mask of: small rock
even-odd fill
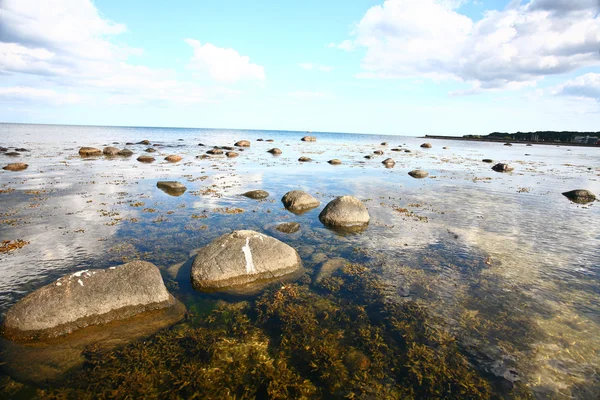
[[[16,157],[21,155],[20,153],[16,152],[8,152],[4,154],[7,156]]]
[[[343,258],[334,258],[326,260],[318,269],[318,272],[313,282],[317,284],[323,280],[331,276],[336,271],[342,268],[348,264],[347,260]]]
[[[426,178],[429,174],[428,172],[421,170],[414,170],[407,173],[412,177],[417,179]]]
[[[432,145],[429,143],[424,143],[419,146],[422,148],[432,148]]]
[[[186,186],[176,181],[158,181],[157,183],[157,187],[165,192],[170,195],[175,196],[179,196],[183,194],[187,189]]]
[[[596,196],[588,190],[580,189],[561,193],[565,196],[570,200],[576,203],[585,204],[596,200]]]
[[[239,153],[231,151],[229,151],[224,154],[229,158],[234,158],[239,156]]]
[[[235,147],[227,146],[222,146],[221,149],[226,150],[232,151],[235,150]]]
[[[144,151],[151,153],[153,153],[157,151],[156,149],[152,148],[148,148]]]
[[[125,142],[127,143],[124,145],[128,146],[133,145],[136,143],[130,142]]]
[[[395,165],[395,161],[393,159],[389,158],[388,158],[381,163],[388,167],[393,167]]]
[[[382,155],[385,153],[381,150],[377,150],[373,152],[374,154],[378,155]]]
[[[525,146],[530,147],[533,145],[529,143]]]
[[[443,149],[449,149],[449,147],[445,146],[444,145]]]
[[[282,154],[282,151],[278,148],[273,148],[267,151],[268,152],[274,155],[278,155]]]
[[[11,163],[2,168],[8,171],[19,171],[24,170],[28,168],[28,164],[22,163]]]
[[[204,147],[205,145],[202,143],[198,143],[198,146]]]
[[[308,162],[312,161],[312,159],[308,157],[304,156],[302,156],[297,160],[300,162]]]
[[[260,138],[255,141],[264,141],[264,139]]]
[[[306,136],[301,139],[301,140],[307,142],[316,142],[316,137],[312,136]]]
[[[223,151],[219,149],[215,148],[212,149],[207,151],[206,153],[212,155],[222,155],[223,153]]]
[[[333,160],[329,160],[328,163],[332,165],[338,165],[342,164],[342,161],[338,159],[331,159]]]
[[[15,148],[15,151],[18,152],[29,152],[29,150],[24,148]]]
[[[374,157],[370,155],[367,155],[363,157],[366,159],[371,159]]]
[[[8,150],[8,148],[2,147],[0,147],[0,152],[7,152]]]
[[[146,156],[142,155],[137,158],[137,161],[144,163],[150,163],[155,161],[155,158],[154,158],[150,156]]]
[[[151,142],[148,140],[143,140],[137,143],[139,144],[146,145],[150,145]]]
[[[386,142],[382,142],[381,144],[382,146],[386,146],[389,144]]]
[[[250,141],[246,140],[242,140],[235,143],[235,146],[240,147],[250,147],[251,144]]]
[[[99,149],[91,147],[81,147],[79,151],[79,155],[82,156],[86,157],[93,156],[98,156],[102,155],[102,151]]]
[[[366,227],[370,221],[370,217],[366,206],[359,200],[352,196],[340,196],[328,203],[319,215],[319,220],[326,226],[337,228],[349,228]]]
[[[394,148],[390,150],[393,151],[398,152],[403,150],[398,148]]]
[[[300,224],[296,222],[285,222],[287,223],[282,223],[276,226],[276,229],[281,232],[288,234],[291,234],[297,232],[300,228]]]
[[[284,204],[285,208],[293,212],[300,212],[320,206],[320,202],[315,198],[309,194],[303,191],[299,190],[295,190],[286,193],[282,198],[282,203]]]
[[[182,158],[181,156],[172,154],[166,157],[165,158],[166,161],[171,162],[173,163],[178,162],[182,160]]]
[[[482,162],[487,163],[493,163],[493,160],[491,159],[482,159]]]
[[[133,155],[133,152],[131,150],[127,149],[121,149],[117,154],[117,155],[122,156],[128,157]]]
[[[269,197],[269,193],[263,190],[253,190],[242,194],[244,196],[253,199],[263,199]]]
[[[509,172],[514,170],[515,169],[511,166],[507,164],[501,163],[496,163],[491,169],[497,172]]]
[[[115,147],[105,147],[103,150],[103,154],[107,156],[114,156],[118,154],[120,150],[121,149],[119,149]]]
[[[411,153],[412,151],[408,149],[405,149],[404,152],[407,153]]]
[[[512,146],[512,144],[510,143],[505,143],[504,146]]]

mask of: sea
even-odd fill
[[[139,344],[164,351],[166,339],[221,329],[213,342],[193,342],[212,351],[189,360],[204,374],[210,369],[215,387],[199,398],[277,398],[277,389],[297,398],[392,398],[396,395],[417,398],[600,398],[600,204],[575,204],[561,193],[584,188],[600,196],[600,148],[549,144],[495,143],[418,138],[413,136],[261,130],[0,124],[0,147],[27,149],[12,157],[0,152],[0,165],[23,161],[29,168],[18,172],[0,170],[0,244],[20,243],[19,247],[0,253],[0,315],[26,295],[64,275],[95,268],[104,269],[134,260],[150,261],[159,268],[169,291],[187,307],[189,316],[162,333],[150,335],[113,350],[100,362],[92,357],[55,380],[39,381],[6,367],[0,374],[0,391],[12,398],[53,397],[67,390],[71,397],[129,393],[156,398],[187,397],[205,383],[151,380],[135,387],[127,373],[131,354]],[[288,282],[276,282],[254,294],[202,293],[191,288],[188,269],[196,251],[222,235],[240,229],[254,230],[279,239],[298,251],[306,273]],[[319,212],[332,200],[341,195],[351,195],[365,203],[371,218],[367,230],[345,233],[329,229],[318,220]],[[448,386],[426,378],[431,363],[443,364],[451,350],[454,361],[448,363],[477,381],[478,392],[463,392],[458,378],[448,373]],[[241,329],[264,345],[264,358],[245,355],[231,360],[226,369],[213,366],[225,352],[222,340],[238,349],[250,342]],[[321,206],[300,215],[286,211],[280,199],[290,190],[304,190],[320,200]],[[129,148],[135,154],[130,157],[81,157],[78,152],[81,146]],[[233,146],[238,140],[249,140],[251,145],[237,150],[239,157],[203,156],[214,146]],[[383,343],[376,350],[356,329],[360,309],[366,313],[365,326]],[[401,323],[411,320],[410,308],[430,319],[411,337]],[[327,285],[314,284],[326,261],[341,259],[344,266],[330,273]],[[176,197],[157,188],[157,181],[178,181],[186,186],[186,192]],[[243,328],[222,328],[215,320],[225,307]],[[294,376],[302,390],[265,369],[265,360]],[[290,328],[288,319],[305,311],[314,317],[310,329],[299,320]],[[278,224],[298,221],[301,230],[290,235],[276,230]],[[436,361],[414,361],[415,348],[429,350]],[[258,201],[241,195],[257,188],[268,192],[270,197]],[[382,298],[376,301],[356,287],[368,284]],[[499,162],[514,166],[513,172],[498,173],[490,167]],[[179,377],[186,365],[168,364],[165,371]],[[413,170],[426,170],[428,177],[417,180],[407,173]],[[323,359],[324,350],[315,353],[308,349],[327,345],[332,358]],[[238,383],[225,379],[219,372],[240,374]],[[136,161],[139,155],[150,155],[157,160],[149,164]],[[171,153],[182,156],[176,164],[163,159]],[[431,339],[429,329],[451,339]],[[299,332],[317,341],[292,347],[306,339]],[[267,150],[278,147],[283,153],[275,157]],[[315,143],[300,140],[307,134],[316,137]],[[381,163],[388,158],[395,160],[392,168]],[[283,297],[287,308],[275,309]],[[327,163],[334,158],[341,160],[340,166]],[[298,162],[300,156],[310,157],[310,162]]]

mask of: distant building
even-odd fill
[[[575,143],[586,144],[590,144],[594,145],[599,143],[597,142],[600,142],[599,138],[596,136],[591,136],[587,135],[589,136],[575,136],[572,141]]]

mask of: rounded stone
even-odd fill
[[[296,222],[285,222],[287,223],[282,223],[276,226],[276,229],[281,232],[288,234],[291,234],[297,232],[300,228],[300,224]]]
[[[148,148],[144,151],[151,153],[158,151],[154,148]]]
[[[510,143],[505,143],[504,146],[512,146],[512,144]]]
[[[268,152],[274,155],[278,155],[282,154],[282,151],[278,148],[273,148],[269,150],[268,151]]]
[[[428,172],[421,170],[414,170],[407,173],[412,177],[417,179],[426,178],[429,174]]]
[[[229,158],[234,158],[239,156],[239,153],[231,151],[229,151],[224,154]]]
[[[422,148],[432,148],[432,145],[429,143],[424,143],[419,146]]]
[[[493,163],[493,160],[491,159],[482,159],[482,162],[487,163]]]
[[[155,161],[155,158],[150,156],[146,156],[142,155],[137,158],[137,161],[144,163],[151,163]]]
[[[176,181],[157,181],[157,187],[162,190],[166,193],[172,196],[180,196],[187,190],[186,186]]]
[[[596,200],[596,196],[588,190],[579,189],[561,193],[565,196],[570,200],[576,203],[583,204],[591,202]]]
[[[312,161],[312,159],[308,157],[304,156],[302,156],[297,160],[300,162],[308,162]]]
[[[120,150],[121,149],[119,149],[115,147],[105,147],[103,150],[103,154],[107,156],[114,156],[118,154]]]
[[[511,166],[507,164],[503,163],[496,163],[491,169],[497,172],[509,172],[514,170],[515,169]]]
[[[223,153],[222,149],[214,148],[212,149],[207,151],[206,153],[212,155],[222,155]]]
[[[150,145],[150,141],[148,140],[143,140],[137,143],[139,144],[146,145]]]
[[[385,159],[387,160],[382,161],[382,165],[383,164],[387,167],[393,167],[395,165],[395,161],[393,159],[389,158]]]
[[[159,270],[155,265],[142,261],[135,261],[120,266],[102,270],[95,269],[80,271],[60,278],[54,282],[31,293],[19,301],[7,312],[3,328],[5,336],[17,340],[32,340],[60,336],[90,325],[98,325],[115,320],[124,319],[146,311],[165,308],[173,305],[175,301],[166,288]]]
[[[329,160],[328,163],[332,165],[338,165],[342,164],[342,161],[338,159],[331,159],[333,160]]]
[[[28,164],[22,163],[11,163],[2,168],[8,171],[20,171],[24,170],[28,168]]]
[[[360,200],[352,196],[340,196],[328,203],[319,215],[319,220],[326,226],[343,228],[364,227],[368,225],[370,218],[367,208]]]
[[[102,151],[99,149],[91,147],[81,147],[79,151],[79,155],[82,156],[86,157],[93,156],[98,156],[102,155]]]
[[[317,140],[315,136],[304,136],[301,140],[305,142],[316,142],[316,140]]]
[[[240,147],[250,147],[251,144],[250,141],[246,140],[242,140],[235,143],[235,146]]]
[[[242,194],[244,196],[253,199],[263,199],[269,197],[269,193],[263,190],[253,190]]]
[[[219,237],[207,246],[200,249],[194,260],[191,270],[191,278],[194,288],[204,291],[213,291],[236,287],[256,282],[273,280],[298,271],[302,265],[298,253],[290,246],[272,237],[250,230],[239,230]]]
[[[18,152],[16,152],[12,151],[14,152],[8,152],[4,154],[7,156],[16,157],[22,155]]]
[[[381,150],[377,150],[373,152],[374,154],[378,155],[382,155],[385,153]]]
[[[133,151],[132,151],[128,149],[121,149],[117,154],[117,155],[122,156],[128,157],[133,155]]]
[[[165,158],[166,161],[171,162],[173,163],[178,162],[182,160],[182,157],[178,155],[172,154],[173,155],[169,155],[166,157]]]
[[[288,192],[283,196],[281,200],[285,207],[287,209],[293,212],[299,212],[311,209],[320,206],[320,201],[315,198],[311,195],[303,191],[299,190],[294,190],[289,192]]]
[[[382,146],[386,146],[389,144],[386,142],[382,142],[381,144]]]

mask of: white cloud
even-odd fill
[[[324,72],[331,72],[334,68],[330,66],[319,65],[310,63],[299,63],[298,66],[306,70],[316,70]]]
[[[556,95],[561,95],[572,96],[582,98],[591,98],[600,101],[600,74],[596,73],[588,73],[566,82],[565,82],[554,89],[553,92]]]
[[[295,91],[289,93],[288,92],[289,96],[299,99],[330,99],[335,98],[335,96],[328,92],[308,91]]]
[[[330,48],[336,48],[347,51],[349,52],[354,50],[355,46],[354,42],[351,40],[345,40],[338,44],[337,44],[333,42],[329,43],[328,46]]]
[[[256,64],[251,64],[248,56],[242,56],[235,50],[228,48],[220,48],[208,43],[203,45],[198,40],[190,39],[185,39],[185,42],[189,44],[193,49],[193,56],[188,66],[189,68],[201,71],[206,72],[213,78],[218,81],[229,82],[234,82],[242,80],[256,80],[265,81],[265,76],[264,68]]]
[[[474,90],[517,88],[534,84],[543,77],[574,71],[587,66],[600,65],[598,53],[600,46],[600,20],[597,0],[534,0],[524,5],[513,1],[504,11],[486,11],[482,19],[476,22],[454,10],[460,3],[434,0],[386,0],[384,4],[370,8],[355,28],[355,37],[351,45],[366,48],[366,54],[361,65],[363,69],[362,77],[385,78],[428,77],[434,79],[455,79],[472,83]]]
[[[72,93],[60,93],[54,90],[48,89],[43,89],[28,87],[0,87],[0,98],[2,98],[17,103],[32,100],[43,103],[52,105],[73,104],[81,103],[82,99],[78,94]]]

